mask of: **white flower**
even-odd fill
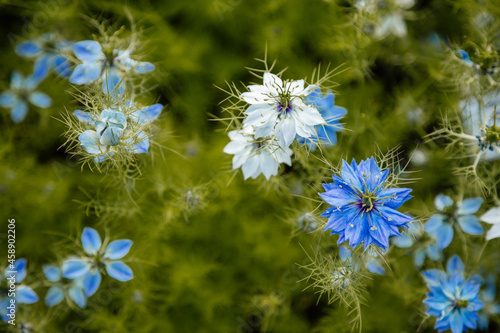
[[[304,100],[310,93],[314,91],[317,87],[313,85],[304,88],[304,80],[284,82],[276,75],[269,73],[264,73],[263,80],[263,85],[251,85],[248,87],[250,91],[242,94],[241,98],[248,103],[251,104],[244,113],[247,115],[243,123],[244,126],[253,126],[255,129],[255,138],[271,137],[275,135],[281,148],[287,148],[293,141],[297,135],[306,138],[316,135],[315,125],[324,124],[325,121],[317,109],[313,106],[305,104]]]
[[[407,29],[406,24],[403,17],[400,13],[394,13],[381,19],[381,22],[375,33],[376,37],[379,39],[385,38],[391,34],[397,37],[405,37],[407,34]]]
[[[229,131],[228,135],[232,141],[226,145],[223,151],[228,154],[234,155],[233,160],[233,170],[242,167],[245,180],[249,178],[257,178],[262,172],[268,181],[271,175],[277,175],[280,163],[285,163],[291,167],[291,157],[292,153],[291,149],[279,147],[278,145],[270,140],[254,140],[254,129],[250,126],[242,128],[242,130]]]
[[[499,238],[500,236],[500,207],[494,207],[496,208],[492,208],[480,217],[480,220],[487,223],[493,224],[492,228],[487,232],[486,239],[488,241],[495,238]]]

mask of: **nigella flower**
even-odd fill
[[[439,212],[431,216],[424,226],[424,230],[427,232],[437,240],[437,245],[439,250],[446,249],[453,239],[454,233],[453,226],[457,224],[460,226],[463,231],[471,235],[478,235],[483,233],[483,229],[477,217],[471,214],[476,213],[479,209],[484,200],[481,198],[474,198],[466,199],[456,204],[454,202],[451,198],[442,194],[436,196],[434,203]]]
[[[247,126],[242,129],[229,132],[228,135],[232,141],[226,145],[223,151],[228,154],[234,155],[233,160],[233,169],[242,168],[244,179],[252,178],[256,178],[262,173],[268,180],[273,175],[277,175],[279,166],[283,162],[291,167],[291,159],[292,151],[288,147],[282,148],[270,139],[255,140],[253,127]]]
[[[372,273],[381,275],[385,275],[385,270],[382,265],[382,264],[378,258],[378,254],[373,251],[368,251],[364,253],[365,256],[364,260],[364,264],[367,270]],[[343,246],[339,246],[339,251],[340,257],[343,262],[348,262],[352,263],[355,271],[358,271],[359,269],[358,265],[354,263],[353,256],[352,258],[352,253],[347,247]]]
[[[479,295],[480,299],[484,304],[484,306],[479,313],[479,328],[484,331],[488,328],[489,321],[489,317],[496,316],[500,314],[500,303],[495,303],[496,289],[496,283],[495,279],[493,275],[488,275],[486,282],[486,286],[484,290]]]
[[[73,279],[78,279],[82,278],[83,289],[86,297],[92,296],[97,290],[101,282],[101,273],[105,270],[108,275],[113,278],[120,281],[130,281],[133,277],[133,273],[129,266],[118,260],[124,257],[129,251],[133,243],[131,240],[123,239],[113,241],[108,244],[102,244],[101,239],[98,233],[95,229],[86,227],[83,231],[81,237],[82,246],[87,255],[86,257],[70,258],[64,261],[62,265],[62,277]]]
[[[63,55],[71,49],[73,43],[62,40],[56,34],[46,33],[33,40],[23,42],[17,45],[15,50],[18,55],[29,58],[35,58],[34,72],[39,73],[40,78],[44,78],[52,69],[59,75],[67,79],[71,73],[71,62]]]
[[[0,272],[0,316],[5,323],[11,318],[10,314],[13,313],[15,317],[15,307],[19,304],[32,304],[37,302],[39,298],[32,288],[26,285],[22,284],[27,275],[27,259],[21,258],[13,262],[13,267],[8,266],[4,272]],[[15,300],[14,306],[10,308],[11,304],[11,298],[9,295],[10,286],[12,281],[15,281]]]
[[[311,232],[315,231],[318,227],[318,222],[316,218],[313,213],[307,212],[303,214],[297,219],[297,227],[302,230],[306,232]]]
[[[320,194],[324,201],[331,205],[321,216],[328,218],[325,230],[330,230],[334,233],[339,234],[338,245],[349,240],[349,245],[352,249],[363,242],[365,250],[371,243],[385,250],[389,245],[389,236],[401,236],[398,227],[408,227],[408,223],[414,220],[411,217],[403,214],[396,210],[405,202],[411,198],[411,189],[403,188],[388,188],[386,182],[389,175],[389,170],[381,171],[373,158],[361,161],[359,166],[354,159],[350,165],[344,160],[340,177],[333,175],[334,182],[329,184],[322,184],[326,192]]]
[[[476,278],[472,278],[466,279],[464,275],[464,265],[459,256],[455,255],[447,261],[447,272],[435,269],[427,270],[423,272],[423,276],[430,290],[424,303],[428,308],[426,314],[438,318],[434,327],[440,332],[450,329],[454,333],[462,333],[469,329],[476,330],[479,318],[478,311],[482,309],[484,305],[479,299],[480,279]]]
[[[250,105],[244,113],[248,116],[244,119],[243,126],[253,126],[255,129],[255,138],[259,138],[276,136],[279,144],[282,148],[288,148],[297,135],[301,137],[308,138],[316,135],[315,125],[324,124],[325,121],[315,106],[306,104],[305,100],[308,95],[316,89],[316,86],[310,85],[304,89],[304,80],[284,82],[277,76],[266,72],[263,77],[263,85],[252,85],[248,86],[250,91],[242,93],[241,98]]]
[[[486,236],[486,240],[488,241],[495,238],[499,238],[500,236],[500,207],[495,207],[490,209],[480,217],[481,222],[482,221],[493,225],[488,231]]]
[[[40,108],[47,108],[51,106],[52,102],[50,97],[43,93],[35,90],[40,81],[41,77],[34,74],[25,78],[18,72],[12,73],[10,89],[0,95],[0,106],[2,107],[11,109],[11,117],[13,121],[17,123],[23,121],[28,111],[28,102]]]
[[[344,128],[338,121],[347,114],[347,110],[344,107],[336,106],[334,101],[335,95],[330,91],[323,95],[319,89],[315,89],[305,100],[305,104],[310,104],[316,107],[325,121],[325,124],[316,125],[316,135],[307,138],[299,137],[297,138],[300,143],[306,143],[313,152],[319,143],[327,146],[336,145],[337,141],[336,132],[340,131]]]
[[[45,297],[45,304],[50,307],[58,304],[65,298],[71,299],[75,304],[81,308],[85,308],[87,302],[87,298],[84,293],[83,284],[83,278],[71,280],[62,279],[61,270],[57,265],[47,264],[42,267],[45,276],[49,281],[53,283],[51,287],[48,290]]]
[[[123,74],[131,70],[138,74],[143,74],[148,73],[155,69],[154,65],[148,62],[142,62],[131,59],[131,50],[123,50],[113,49],[103,50],[101,44],[96,41],[86,40],[74,44],[73,49],[75,56],[83,63],[76,66],[70,78],[70,83],[81,84],[89,84],[101,79],[103,83],[103,90],[108,93],[114,92],[123,93],[124,88],[121,84]]]

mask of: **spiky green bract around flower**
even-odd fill
[[[408,228],[408,223],[414,220],[411,217],[403,214],[396,210],[405,202],[411,198],[411,189],[405,188],[387,188],[386,181],[390,173],[389,169],[381,171],[373,157],[362,161],[358,165],[354,159],[350,165],[344,160],[340,177],[333,175],[334,183],[322,184],[326,192],[318,194],[331,206],[321,216],[329,218],[324,230],[331,230],[332,234],[339,234],[338,244],[348,241],[350,247],[354,248],[363,242],[365,250],[371,243],[385,250],[389,245],[389,236],[402,236],[397,228],[402,227]]]
[[[466,279],[464,273],[464,265],[459,256],[455,255],[447,261],[447,272],[436,269],[427,270],[423,272],[423,276],[430,290],[424,303],[428,308],[426,313],[437,318],[435,328],[439,332],[443,332],[449,329],[454,333],[461,333],[470,329],[477,330],[477,323],[479,319],[478,311],[482,309],[484,305],[479,299],[479,292],[482,279],[474,277]]]
[[[82,279],[82,285],[86,297],[92,296],[97,290],[101,282],[101,271],[105,270],[108,275],[117,280],[122,281],[128,281],[133,279],[133,273],[130,267],[118,259],[120,259],[127,255],[133,243],[131,240],[123,239],[113,241],[108,244],[102,244],[99,234],[95,229],[86,227],[83,231],[81,237],[81,241],[83,248],[87,255],[84,257],[71,257],[63,262],[62,267],[62,277],[70,279]]]

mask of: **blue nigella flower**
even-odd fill
[[[0,286],[1,284],[0,293],[0,316],[4,322],[7,322],[10,318],[9,314],[16,310],[8,308],[11,304],[9,295],[10,283],[8,279],[15,275],[15,307],[19,304],[31,304],[35,303],[39,300],[38,296],[31,287],[21,284],[27,276],[27,260],[23,258],[19,258],[13,264],[14,268],[7,267],[4,272],[0,272]]]
[[[75,304],[81,308],[85,308],[87,302],[87,298],[84,293],[83,284],[83,278],[66,281],[63,280],[61,274],[61,270],[57,265],[47,264],[42,267],[45,277],[54,284],[49,289],[45,297],[45,304],[50,307],[59,304],[65,297],[71,299]]]
[[[10,89],[0,95],[0,106],[2,107],[11,109],[11,117],[13,121],[17,123],[23,121],[28,111],[28,102],[40,108],[47,108],[51,106],[52,102],[51,98],[45,94],[35,90],[40,81],[40,77],[35,75],[36,73],[25,78],[18,72],[13,72],[11,79],[11,84]]]
[[[73,42],[63,41],[56,34],[46,33],[33,40],[26,41],[21,43],[16,46],[15,50],[18,55],[29,58],[34,58],[35,60],[34,72],[37,73],[40,78],[45,78],[52,69],[59,75],[67,79],[71,73],[71,62],[63,55],[68,52],[69,52],[72,47]]]
[[[76,66],[70,78],[70,82],[76,84],[89,84],[98,80],[102,79],[103,90],[108,93],[117,92],[122,95],[124,88],[121,82],[124,73],[131,70],[139,74],[144,74],[150,72],[155,69],[154,65],[148,62],[140,62],[130,58],[131,50],[103,50],[101,45],[96,41],[86,40],[74,44],[73,49],[75,56],[83,63]]]
[[[118,260],[124,257],[129,251],[133,243],[131,240],[123,239],[113,241],[108,244],[102,244],[101,239],[96,229],[85,227],[81,236],[82,245],[88,256],[76,258],[70,258],[64,261],[62,265],[62,277],[73,279],[78,279],[83,278],[82,282],[85,295],[89,297],[97,291],[102,279],[101,274],[104,269],[109,276],[120,281],[130,281],[133,277],[133,273],[130,267]]]
[[[439,250],[445,249],[452,241],[454,234],[453,226],[457,224],[461,227],[463,231],[471,235],[478,235],[484,232],[483,228],[480,223],[478,218],[472,214],[476,213],[479,209],[484,200],[481,198],[472,198],[463,200],[461,203],[455,204],[451,198],[442,194],[436,196],[434,203],[436,207],[440,212],[431,216],[424,226],[424,230],[437,240],[437,245]]]
[[[322,96],[320,89],[316,89],[306,97],[305,102],[307,105],[311,104],[317,108],[326,123],[315,126],[316,132],[316,136],[312,136],[308,138],[297,136],[297,140],[301,143],[306,143],[313,152],[319,143],[328,146],[337,144],[336,132],[342,131],[343,127],[339,120],[347,114],[347,110],[345,108],[335,105],[335,95],[330,91]]]
[[[435,240],[431,239],[430,241],[426,242],[424,246],[419,248],[415,250],[413,259],[414,265],[418,268],[422,266],[424,262],[426,257],[427,257],[434,261],[440,260],[442,256],[441,252],[438,248]],[[392,238],[394,245],[400,248],[411,248],[423,235],[423,227],[418,223],[410,223],[407,232],[400,237],[394,237]]]
[[[480,278],[474,277],[466,279],[464,275],[464,265],[459,256],[455,255],[447,261],[447,272],[436,269],[427,270],[423,272],[423,276],[430,290],[424,303],[428,308],[426,313],[437,318],[434,328],[441,332],[451,329],[452,333],[461,333],[470,329],[476,330],[479,318],[478,311],[482,309],[484,305],[479,299]]]
[[[397,227],[408,227],[408,223],[414,220],[411,217],[403,214],[396,210],[405,202],[411,198],[411,189],[403,188],[387,188],[386,180],[389,175],[389,170],[381,171],[373,158],[361,161],[359,166],[354,159],[350,165],[344,160],[340,177],[333,175],[334,182],[329,184],[322,184],[326,192],[319,195],[331,206],[321,216],[328,218],[325,230],[331,230],[333,234],[339,234],[338,245],[349,240],[349,245],[352,249],[363,242],[366,249],[371,243],[383,249],[388,249],[390,236],[402,236]]]
[[[500,314],[500,303],[495,303],[496,289],[496,284],[495,279],[493,275],[488,275],[486,282],[486,286],[483,292],[480,293],[480,297],[481,301],[485,304],[484,308],[479,312],[479,322],[478,322],[480,330],[486,330],[488,326],[489,322],[489,316],[496,316]]]

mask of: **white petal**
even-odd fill
[[[250,104],[255,104],[266,103],[268,104],[273,102],[274,100],[267,95],[260,92],[245,92],[240,95],[240,96],[244,101]]]
[[[495,238],[499,238],[500,236],[500,224],[496,224],[487,232],[486,239],[488,241]]]
[[[250,177],[254,177],[254,175],[257,171],[259,168],[259,160],[258,156],[253,156],[247,160],[245,164],[243,164],[242,169],[244,175],[244,179],[246,180]]]
[[[487,223],[494,224],[500,223],[500,207],[494,207],[489,210],[484,214],[480,217],[480,220]]]
[[[282,81],[278,76],[271,73],[266,72],[263,76],[263,82],[265,87],[271,92],[273,96],[277,96],[278,95],[278,91],[282,89],[283,85]]]
[[[288,91],[291,95],[296,96],[297,96],[304,91],[304,80],[297,80],[299,81],[294,81],[287,83],[285,87],[285,91]]]
[[[260,168],[267,180],[273,175],[277,175],[278,171],[279,164],[278,163],[274,158],[274,156],[270,155],[269,152],[264,152],[259,156],[260,158]]]
[[[246,148],[246,145],[236,141],[231,141],[233,142],[230,142],[224,147],[223,152],[227,154],[237,154]]]

